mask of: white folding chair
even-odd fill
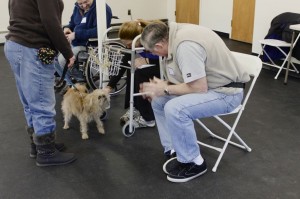
[[[264,54],[270,60],[266,62],[263,62],[263,64],[273,67],[278,68],[279,70],[274,78],[275,79],[277,79],[282,70],[283,69],[287,70],[285,66],[288,60],[289,54],[291,53],[290,48],[292,44],[294,47],[298,40],[300,36],[300,34],[298,34],[298,35],[293,43],[293,44],[281,40],[273,39],[267,39],[261,40],[259,41],[262,46],[262,50],[260,54],[258,55],[259,57]],[[274,47],[277,49],[281,52],[284,57],[283,57],[281,65],[276,64],[275,62],[268,53],[265,49],[268,46]],[[291,61],[290,65],[291,64],[293,68],[288,70],[294,72],[299,73],[299,72],[293,63],[300,64],[300,61],[293,57],[292,57]],[[288,48],[290,52],[286,53],[283,49],[284,48]]]
[[[235,110],[231,112],[226,114],[212,116],[218,121],[226,127],[229,131],[227,137],[222,137],[214,133],[199,119],[196,120],[197,123],[201,125],[212,138],[215,138],[220,140],[224,143],[222,147],[218,147],[210,145],[206,143],[198,141],[201,146],[207,147],[215,150],[219,152],[218,158],[212,170],[213,172],[217,172],[216,171],[221,159],[223,156],[228,145],[229,144],[240,148],[250,152],[251,148],[245,143],[235,131],[237,125],[245,108],[247,102],[262,68],[262,62],[258,57],[242,53],[232,52],[237,60],[241,63],[244,63],[240,67],[246,70],[252,78],[251,83],[247,91],[245,89],[245,96],[241,105],[238,106]],[[233,125],[231,126],[222,119],[220,116],[231,115],[236,113],[236,116]],[[230,141],[233,135],[239,142]]]

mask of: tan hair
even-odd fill
[[[142,33],[145,27],[150,24],[154,22],[159,23],[164,23],[158,20],[154,20],[148,21],[141,19],[137,19],[137,20],[125,22],[121,25],[119,32],[119,38],[125,40],[132,40],[137,36]]]

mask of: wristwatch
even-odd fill
[[[168,88],[167,86],[164,90],[164,92],[166,95],[170,95],[170,93],[168,89]]]

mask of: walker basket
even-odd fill
[[[114,46],[106,45],[104,44],[102,47],[101,62],[99,59],[98,48],[92,47],[89,48],[89,52],[90,56],[89,58],[91,63],[101,67],[101,72],[106,75],[110,76],[114,76],[118,75],[120,67],[121,67],[122,59],[123,55],[124,56],[121,52],[120,48],[118,48]],[[100,67],[99,70],[100,72]]]

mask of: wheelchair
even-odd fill
[[[98,53],[98,39],[90,39],[86,46],[86,50],[79,52],[76,57],[76,60],[72,68],[68,69],[72,83],[86,83],[86,84],[90,90],[94,90],[98,88],[102,88],[110,81],[111,77],[117,75],[121,67],[127,67],[125,66],[121,66],[121,57],[124,55],[125,47],[118,39],[108,39],[107,35],[103,42],[102,49],[102,64],[99,60]],[[126,87],[126,83],[127,79],[126,73],[123,73],[118,82],[112,89],[110,95],[114,96],[118,94],[123,91]],[[65,80],[58,85],[54,85],[57,90],[65,85]],[[106,35],[109,31],[119,28],[115,27],[114,28],[110,28],[106,31]],[[73,71],[76,71],[76,74],[80,76],[80,79],[74,75],[73,76]],[[56,83],[60,77],[56,75]],[[103,69],[103,65],[109,65],[104,68]]]
[[[113,73],[112,71],[108,71],[109,72],[104,73],[104,71],[99,70],[100,66],[99,67],[100,63],[94,59],[98,59],[98,51],[97,47],[89,45],[87,48],[87,51],[82,51],[78,53],[74,67],[76,67],[76,69],[82,73],[83,77],[85,77],[85,81],[90,89],[94,90],[100,87],[103,88],[110,80],[110,79],[113,75],[117,75],[118,73],[119,68],[116,69],[117,71]],[[114,96],[118,94],[126,88],[126,78],[127,80],[126,74],[124,74],[113,89],[109,95]],[[113,48],[118,49],[124,49],[125,47],[124,45],[119,42],[115,41],[108,41],[110,42],[105,42],[105,46],[108,46],[109,49]],[[109,66],[110,70],[113,68],[120,67],[112,64],[116,64],[112,57],[109,57],[109,62],[113,65]]]

